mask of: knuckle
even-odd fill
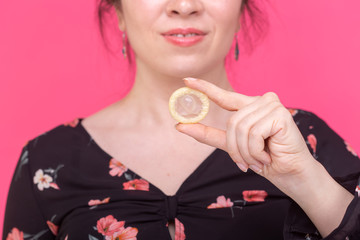
[[[269,107],[275,109],[280,108],[278,107],[283,107],[283,105],[278,101],[273,101],[269,103]]]
[[[261,135],[260,130],[259,128],[255,127],[254,127],[250,129],[249,133],[249,137],[254,139],[259,137]]]
[[[253,124],[257,114],[254,112],[250,112],[249,114],[245,116],[243,113],[238,115],[236,119],[233,120],[235,120],[234,125],[235,123],[235,129],[239,132],[245,132],[249,131],[250,128]]]
[[[255,159],[258,159],[258,154],[259,156],[258,151],[258,150],[254,148],[249,148],[249,151],[251,155],[254,160],[252,161],[255,161]]]
[[[249,119],[245,118],[236,125],[236,132],[239,133],[243,133],[247,131],[248,131],[249,127]]]
[[[228,129],[235,125],[237,121],[236,120],[234,116],[230,117],[230,118],[227,122],[227,127]]]
[[[278,102],[280,101],[278,95],[276,93],[272,92],[268,92],[263,95],[263,96],[266,100],[270,101],[274,101]]]
[[[240,153],[244,160],[244,161],[249,162],[251,162],[252,158],[251,154],[250,154],[248,146],[246,146],[246,147],[242,145],[242,146],[239,147],[239,149]]]
[[[237,113],[230,117],[227,123],[227,127],[230,128],[230,127],[234,127],[238,124],[240,115],[239,112],[239,110]]]
[[[291,113],[282,105],[280,105],[276,107],[277,114],[283,118],[283,119],[290,118],[288,117],[292,118]]]

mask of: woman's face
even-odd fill
[[[218,68],[223,68],[225,58],[234,39],[234,35],[239,29],[240,9],[242,0],[121,0],[122,11],[118,13],[120,29],[126,32],[128,38],[131,46],[135,52],[138,69],[143,67],[147,71],[153,71],[173,77],[198,76],[211,72]]]

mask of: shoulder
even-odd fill
[[[310,151],[312,151],[315,158],[318,158],[319,155],[329,154],[333,156],[338,156],[342,154],[341,158],[342,157],[347,156],[353,157],[358,161],[358,156],[352,148],[347,141],[346,141],[334,130],[322,119],[313,113],[307,111],[296,109],[291,109],[289,110],[292,114],[294,119],[305,140],[309,147]]]
[[[357,154],[347,141],[346,141],[338,134],[322,119],[313,113],[302,110],[291,109],[290,112],[292,113],[294,120],[302,134],[307,145],[314,158],[323,164],[329,173],[334,177],[344,178],[358,172],[360,168],[360,161]]]
[[[28,142],[25,148],[29,155],[29,158],[33,165],[41,164],[45,162],[49,164],[56,162],[58,158],[62,161],[69,158],[75,151],[79,151],[84,143],[90,141],[90,136],[86,132],[81,126],[81,119],[76,119],[68,123],[62,124],[40,135]]]
[[[308,136],[315,133],[319,136],[329,135],[329,134],[334,137],[339,137],[335,132],[334,130],[330,128],[328,124],[321,118],[319,116],[312,112],[300,109],[291,108],[287,108],[293,117],[294,120],[304,137],[308,138]]]
[[[306,110],[293,108],[287,108],[293,117],[295,122],[299,125],[304,124],[318,124],[321,122],[325,123],[321,118],[314,113]]]
[[[294,120],[305,139],[311,148],[312,151],[316,151],[318,148],[326,146],[330,141],[333,144],[343,147],[347,144],[346,143],[322,118],[311,112],[299,109],[288,109],[292,115]]]
[[[47,149],[55,147],[66,147],[70,146],[79,138],[83,135],[79,128],[81,123],[81,119],[75,119],[73,121],[59,125],[50,130],[43,133],[28,142],[28,148],[33,150],[40,149]]]

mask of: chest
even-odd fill
[[[192,138],[179,132],[172,126],[147,126],[131,124],[120,125],[110,124],[100,124],[86,118],[82,123],[86,132],[90,135],[95,147],[101,152],[105,153],[116,161],[142,178],[150,182],[168,196],[174,195],[186,179],[214,152],[215,148],[198,142]]]
[[[57,182],[61,190],[56,191],[52,189],[45,192],[39,192],[41,201],[40,206],[47,206],[44,210],[47,219],[53,219],[55,223],[60,225],[58,239],[63,239],[67,235],[77,239],[87,238],[91,235],[92,239],[102,239],[105,231],[108,223],[120,228],[111,235],[131,233],[139,239],[159,239],[170,240],[175,234],[168,229],[176,232],[183,231],[187,239],[223,239],[225,233],[227,239],[238,239],[246,233],[245,239],[264,239],[264,236],[254,236],[257,228],[269,225],[268,219],[272,219],[270,229],[265,235],[271,239],[281,239],[284,217],[287,207],[285,198],[271,185],[255,174],[249,173],[245,174],[238,170],[236,166],[225,152],[217,150],[198,162],[189,155],[182,161],[176,160],[190,165],[193,160],[199,166],[192,165],[195,170],[189,168],[190,175],[176,174],[176,178],[166,178],[162,172],[180,167],[174,163],[174,167],[166,161],[165,168],[160,167],[161,161],[157,162],[155,157],[146,162],[136,154],[132,155],[132,151],[126,151],[129,155],[119,155],[120,158],[127,157],[134,161],[115,161],[93,141],[87,142],[78,151],[76,157],[66,156],[59,158],[60,163],[65,166],[59,171]],[[165,179],[180,180],[179,190],[175,196],[168,196],[160,187],[175,186],[174,182],[168,183]],[[250,194],[250,190],[255,190],[254,194],[260,194],[266,201],[259,201],[244,195],[244,190]],[[221,198],[225,198],[233,204],[224,204]],[[172,152],[165,152],[161,157],[167,160],[166,156]],[[148,178],[143,175],[147,172],[153,172]],[[268,195],[261,195],[259,190],[266,191]],[[155,179],[159,180],[159,186],[154,185]],[[156,178],[156,174],[162,174],[161,178]],[[280,209],[284,209],[283,214],[279,214]],[[140,172],[148,167],[148,171]],[[275,222],[274,216],[279,217]],[[138,163],[130,167],[131,163]],[[183,175],[183,179],[177,177]]]
[[[122,164],[135,173],[150,182],[165,194],[170,196],[175,194],[182,184],[212,153],[216,149],[193,141],[174,142],[170,140],[168,141],[162,141],[158,139],[147,138],[140,141],[135,139],[128,141],[121,140],[111,143],[103,142],[105,143],[102,148],[118,162]]]

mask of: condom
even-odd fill
[[[172,117],[177,121],[181,123],[196,123],[204,119],[207,114],[209,110],[209,99],[205,94],[201,92],[187,87],[182,88],[178,89],[171,95],[169,102],[169,109]]]

